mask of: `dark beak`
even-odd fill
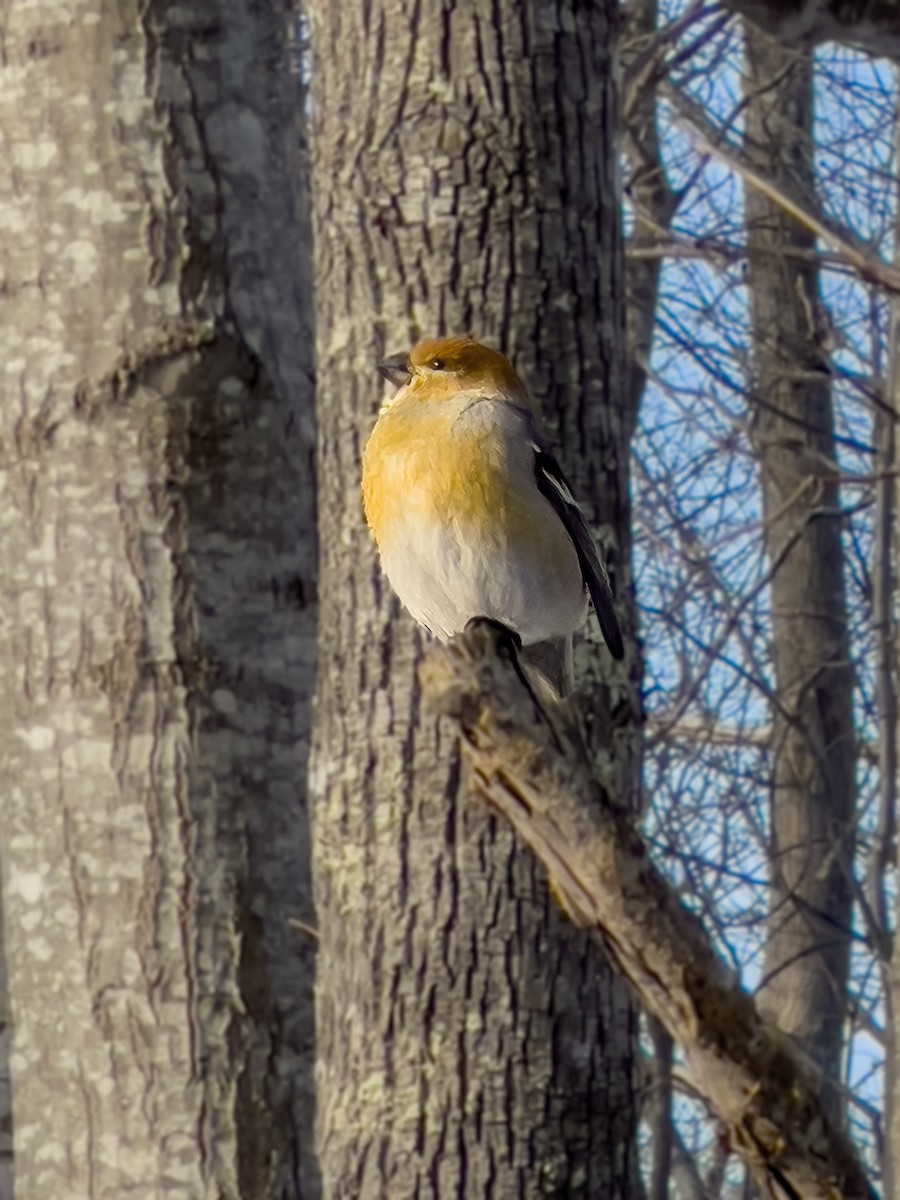
[[[398,387],[404,386],[411,381],[411,373],[409,369],[408,354],[403,352],[391,356],[377,365],[378,372],[388,381]]]

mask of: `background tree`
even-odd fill
[[[323,620],[314,761],[314,839],[319,920],[318,1011],[321,1167],[331,1195],[631,1196],[636,1186],[634,1009],[589,940],[562,917],[529,853],[471,800],[452,731],[423,706],[415,671],[423,640],[380,576],[358,501],[359,456],[383,390],[373,368],[381,356],[431,333],[468,331],[506,350],[542,405],[562,459],[607,548],[626,629],[635,630],[629,597],[628,441],[635,417],[622,381],[622,280],[613,77],[614,5],[526,3],[406,6],[388,1],[365,7],[310,4],[311,30]],[[634,753],[635,693],[607,653],[592,647],[592,734],[612,773],[628,778]]]
[[[308,840],[303,806],[305,736],[314,652],[310,325],[293,83],[287,70],[286,13],[275,7],[203,2],[177,6],[75,2],[12,7],[4,11],[0,79],[0,304],[0,493],[2,497],[2,873],[17,1197],[226,1196],[251,1200],[315,1192],[310,1150],[310,945],[288,922],[309,915]]]
[[[773,671],[770,926],[767,935],[761,1003],[783,1029],[794,1036],[833,1086],[833,1110],[839,1111],[852,919],[856,740],[852,716],[853,681],[844,584],[843,526],[827,347],[828,331],[821,303],[815,237],[773,200],[749,186],[745,192],[752,357],[750,436],[760,472],[764,547],[771,571]],[[802,203],[815,193],[812,65],[808,57],[780,47],[771,37],[745,26],[747,96],[745,148],[751,167]]]

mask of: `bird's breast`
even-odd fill
[[[511,445],[482,431],[453,427],[402,433],[391,425],[389,412],[382,417],[365,451],[363,482],[365,511],[391,584],[413,616],[443,638],[462,630],[473,616],[489,616],[518,631],[526,642],[569,633],[583,620],[586,605],[583,581],[574,546],[559,518],[537,488],[527,445]]]

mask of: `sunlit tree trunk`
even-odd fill
[[[230,0],[158,3],[53,1],[5,7],[0,52],[0,492],[2,876],[17,1200],[183,1196],[256,1200],[316,1194],[310,1147],[311,941],[289,921],[310,919],[303,763],[314,652],[310,381],[310,331],[297,146],[295,87],[286,67],[287,12]]]
[[[563,461],[610,554],[626,630],[635,628],[629,601],[627,458],[633,415],[623,383],[623,290],[612,53],[614,6],[547,3],[406,4],[392,0],[357,6],[311,3],[313,159],[317,303],[320,515],[323,613],[314,756],[314,845],[318,928],[319,1145],[328,1194],[335,1197],[623,1197],[635,1194],[634,1014],[630,1001],[592,946],[560,914],[529,854],[472,799],[454,739],[422,704],[415,669],[424,638],[392,598],[361,520],[358,460],[382,395],[375,362],[426,334],[467,331],[506,350],[542,404]],[[624,787],[634,780],[635,701],[630,683],[597,646],[581,679],[590,697],[592,741],[604,768]]]
[[[839,1081],[846,1011],[851,919],[855,800],[852,686],[832,408],[815,254],[815,238],[756,190],[745,191],[753,345],[752,441],[758,457],[763,496],[765,548],[773,571],[771,595],[776,694],[772,802],[772,908],[761,998],[764,1008],[798,1041],[834,1085]],[[807,195],[814,186],[812,127],[812,63],[747,26],[748,98],[745,148],[751,165],[790,195]]]

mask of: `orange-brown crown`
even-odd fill
[[[483,387],[487,390],[497,390],[515,398],[527,399],[524,386],[505,356],[497,350],[484,346],[468,336],[423,339],[409,353],[409,366],[412,377],[427,379],[432,386],[445,382],[448,391],[475,390]]]

